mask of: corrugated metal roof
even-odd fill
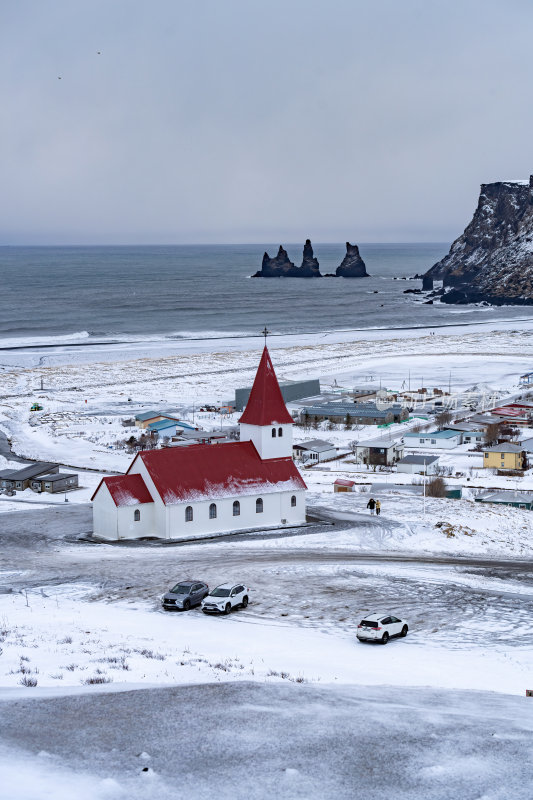
[[[419,465],[424,466],[424,464],[429,465],[439,460],[439,456],[431,455],[418,455],[407,455],[397,462],[399,464],[404,464]]]
[[[323,440],[310,440],[305,442],[293,443],[293,449],[299,449],[312,450],[316,452],[321,452],[332,449],[336,449],[334,444],[330,442]]]

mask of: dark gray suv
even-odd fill
[[[183,610],[187,611],[192,607],[201,603],[204,598],[209,594],[209,588],[207,584],[203,582],[186,580],[178,583],[168,592],[163,595],[162,600],[162,605],[165,610]]]

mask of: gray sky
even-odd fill
[[[460,234],[473,213],[481,182],[528,177],[533,170],[533,4],[528,0],[162,0],[5,0],[0,5],[0,244],[248,242],[355,241],[448,241]]]

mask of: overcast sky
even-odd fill
[[[450,241],[461,233],[473,213],[481,182],[528,177],[533,170],[533,3],[527,0],[144,0],[4,0],[0,5],[0,244],[107,243],[302,242],[307,236],[318,242]]]

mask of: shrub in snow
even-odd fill
[[[38,683],[37,678],[34,677],[30,675],[23,675],[19,682],[21,686],[22,685],[28,687],[36,687]]]

